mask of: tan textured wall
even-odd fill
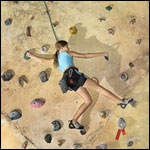
[[[81,136],[79,131],[68,129],[68,122],[82,102],[82,100],[75,92],[68,92],[66,95],[61,93],[58,83],[62,75],[59,70],[54,68],[51,64],[44,64],[31,60],[26,61],[23,57],[26,50],[33,49],[35,53],[41,54],[40,51],[41,46],[45,44],[50,44],[50,48],[48,54],[52,55],[55,51],[55,41],[43,2],[30,1],[20,1],[17,5],[14,0],[11,2],[3,1],[1,6],[2,10],[1,21],[1,36],[2,40],[1,67],[1,74],[8,69],[14,69],[15,75],[11,81],[5,83],[1,78],[1,87],[2,99],[1,103],[2,113],[2,132],[1,136],[2,140],[2,148],[21,148],[22,143],[26,140],[30,140],[27,148],[53,148],[60,149],[55,142],[60,139],[66,139],[61,148],[72,148],[73,143],[77,142],[83,144],[82,148],[96,148],[97,144],[108,143],[108,149],[124,149],[122,148],[131,149],[126,146],[127,141],[133,139],[135,144],[130,148],[136,149],[149,148],[149,105],[149,93],[149,34],[148,36],[149,28],[149,3],[140,1],[135,2],[107,1],[95,1],[82,2],[78,1],[74,2],[47,2],[53,22],[59,21],[59,25],[55,27],[56,32],[59,39],[63,39],[69,41],[70,49],[79,52],[94,52],[105,51],[109,52],[110,58],[108,63],[103,57],[99,57],[90,59],[84,59],[74,58],[75,65],[89,77],[97,77],[102,85],[120,96],[133,97],[138,101],[138,108],[132,108],[129,106],[123,111],[110,100],[101,94],[89,89],[89,91],[93,99],[93,104],[85,113],[80,120],[81,124],[85,125],[88,131],[85,136]],[[115,141],[117,129],[117,121],[121,116],[127,121],[126,136],[121,136],[119,141]],[[17,121],[9,121],[8,116],[9,112],[14,109],[22,109],[22,118]],[[32,100],[39,97],[47,99],[45,105],[39,109],[35,109],[31,108],[30,103]],[[52,70],[49,81],[45,83],[41,83],[39,76],[39,72],[43,71],[48,68]],[[55,119],[61,120],[63,127],[60,131],[53,133],[51,123]],[[112,111],[110,115],[105,121],[99,118],[98,111],[108,109]],[[129,80],[124,83],[118,79],[119,72],[126,71],[129,75]],[[22,74],[28,78],[29,82],[22,87],[18,84],[17,80]],[[53,139],[51,144],[48,144],[43,140],[46,133],[52,134]],[[78,28],[78,33],[75,35],[69,35],[69,28],[74,25]],[[14,22],[9,26],[5,26],[4,22],[8,18],[12,18]],[[26,28],[31,25],[31,37],[26,37]],[[115,35],[110,35],[107,30],[112,27],[115,27]],[[131,16],[135,16],[136,20],[135,24],[129,24]],[[131,60],[136,66],[131,69],[128,64]],[[113,10],[108,11],[104,8],[110,4]],[[136,44],[136,39],[143,39],[140,45]],[[98,20],[101,17],[106,17],[106,21],[102,22]],[[30,19],[34,16],[33,20]]]

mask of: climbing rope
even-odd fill
[[[55,37],[56,41],[58,41],[58,39],[55,32],[52,22],[51,18],[47,5],[45,1],[44,2],[44,3],[46,10],[47,13],[49,18],[52,30]]]

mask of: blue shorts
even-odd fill
[[[76,91],[80,88],[78,87],[82,87],[86,81],[88,77],[82,73],[79,72],[77,68],[73,67],[71,67],[67,69],[64,73],[67,77],[67,86],[73,90]]]

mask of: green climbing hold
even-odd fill
[[[108,11],[109,11],[113,8],[111,6],[107,6],[106,9]]]
[[[26,51],[24,55],[24,59],[27,60],[31,59],[30,58],[30,57],[27,56],[27,53],[30,51]]]

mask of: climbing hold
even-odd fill
[[[129,19],[129,23],[131,24],[135,24],[136,22],[136,17],[134,16],[130,16]]]
[[[31,26],[28,26],[26,30],[26,35],[30,37],[31,37]]]
[[[108,29],[108,33],[114,35],[115,33],[115,27],[110,28]]]
[[[137,39],[136,42],[136,44],[140,45],[142,41],[142,39]]]
[[[119,79],[122,81],[127,81],[128,79],[128,74],[125,72],[123,72],[119,74]]]
[[[109,60],[108,56],[104,56],[104,57],[108,62]]]
[[[43,45],[40,50],[41,50],[42,53],[47,53],[49,48],[50,48],[50,45],[48,44],[44,45]]]
[[[107,149],[107,144],[102,144],[98,146],[97,145],[96,149]]]
[[[105,111],[101,111],[100,113],[100,117],[104,119],[107,117],[107,113]]]
[[[55,27],[58,25],[59,25],[59,21],[55,21],[53,24],[54,28]]]
[[[82,144],[78,143],[74,143],[76,144],[73,144],[73,148],[76,149],[77,149],[81,148]]]
[[[127,144],[128,148],[129,147],[133,145],[133,141],[129,141]]]
[[[106,21],[106,17],[103,17],[99,18],[99,21],[101,22]]]
[[[77,34],[77,30],[76,26],[72,26],[71,28],[70,26],[69,33],[72,34]]]
[[[50,134],[46,134],[45,139],[45,140],[47,143],[51,143],[52,137]]]
[[[28,83],[28,80],[26,76],[24,75],[22,75],[22,76],[18,78],[18,81],[21,87],[25,86],[24,85],[24,81],[26,83]]]
[[[24,54],[24,58],[25,60],[29,60],[31,58],[27,56],[27,53],[30,51],[26,51]]]
[[[36,17],[32,16],[31,19],[32,20]]]
[[[53,126],[53,131],[57,131],[61,129],[61,123],[58,121],[56,120],[51,123]]]
[[[130,105],[133,107],[137,107],[138,103],[136,100],[134,100],[130,102]]]
[[[10,18],[5,21],[5,25],[8,26],[12,24],[12,19]]]
[[[63,138],[62,140],[58,140],[57,143],[58,146],[62,146],[65,141]]]
[[[31,104],[31,107],[35,108],[39,108],[43,106],[45,104],[45,100],[40,98],[36,98],[38,99],[34,99],[30,104]]]
[[[15,73],[11,70],[8,70],[4,72],[2,76],[2,79],[5,81],[9,81],[13,78],[14,74]]]
[[[109,11],[113,8],[111,6],[107,6],[106,9],[108,11]]]
[[[133,66],[135,65],[131,62],[129,62],[130,69],[131,68],[135,67]]]
[[[41,73],[39,74],[41,82],[43,82],[43,83],[47,81],[48,81],[48,76],[46,72],[45,71],[41,71],[43,72],[39,72]]]
[[[20,2],[18,1],[13,1],[14,4],[18,4]]]
[[[17,120],[22,117],[21,111],[19,110],[14,110],[10,112],[10,119],[13,120]]]
[[[126,123],[124,119],[123,118],[119,118],[118,123],[118,128],[120,129],[124,129],[126,127]]]

